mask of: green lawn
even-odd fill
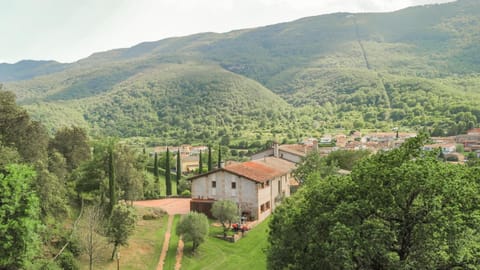
[[[215,235],[222,234],[222,227],[210,227],[210,231],[209,236],[203,244],[202,243],[194,256],[191,252],[192,245],[191,242],[185,243],[184,255],[182,261],[182,270],[207,269],[217,269],[221,270],[226,269],[245,269],[250,270],[259,269],[266,270],[266,257],[264,250],[267,245],[268,226],[269,220],[267,219],[252,230],[243,238],[235,243],[231,243],[223,240],[215,238]]]
[[[169,245],[164,264],[164,269],[167,270],[173,269],[175,268],[177,248],[178,246],[179,236],[176,235],[176,227],[178,222],[179,222],[181,215],[175,215],[174,218],[172,225],[171,232],[171,236],[169,241]]]
[[[164,174],[159,176],[160,190],[160,195],[162,196],[166,196],[166,182]],[[174,176],[173,175],[171,179],[172,189],[172,195],[177,195],[177,185],[176,180]]]

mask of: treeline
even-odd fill
[[[0,90],[0,244],[0,269],[79,269],[77,257],[83,254],[88,254],[91,264],[98,255],[94,242],[99,239],[112,245],[112,259],[118,246],[127,244],[128,237],[133,231],[137,218],[131,203],[135,200],[178,194],[189,188],[179,173],[169,180],[170,173],[155,176],[148,168],[154,161],[143,151],[139,151],[113,138],[107,138],[91,141],[85,130],[76,126],[61,128],[51,137],[43,125],[31,119],[25,109],[17,106],[14,93]],[[166,173],[180,165],[173,162],[170,157],[162,157]]]
[[[298,191],[277,208],[271,219],[267,252],[267,269],[456,269],[479,269],[480,211],[479,199],[480,189],[478,157],[465,165],[446,163],[439,155],[439,151],[423,151],[422,146],[429,141],[424,133],[403,143],[400,148],[375,154],[339,152],[323,159],[315,153],[306,157],[295,173],[302,183]],[[352,169],[351,174],[338,174],[338,166]]]

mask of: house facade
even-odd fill
[[[239,215],[247,217],[250,220],[256,220],[261,221],[268,217],[271,213],[281,202],[283,198],[290,196],[290,183],[292,180],[291,172],[294,168],[294,164],[290,162],[274,157],[265,157],[264,159],[234,164],[203,174],[191,178],[191,211],[197,211],[210,215],[210,208],[214,201],[219,200],[231,200],[237,204],[239,211]]]

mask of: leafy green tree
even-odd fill
[[[64,216],[68,213],[68,209],[66,184],[64,179],[60,179],[54,174],[50,172],[46,169],[40,169],[37,174],[38,175],[34,185],[36,192],[39,198],[39,203],[42,215],[42,217],[52,216],[55,217],[59,217]]]
[[[327,164],[327,159],[322,157],[318,152],[310,152],[303,158],[300,164],[293,172],[293,176],[302,184],[308,179],[310,175],[314,174],[318,174],[322,178],[327,176],[332,175],[337,173],[338,169],[335,162],[331,162],[330,164]]]
[[[79,167],[82,162],[89,160],[91,155],[90,150],[89,142],[87,134],[85,130],[76,126],[72,126],[71,128],[65,127],[59,130],[55,133],[55,137],[51,140],[50,145],[51,148],[55,149],[59,152],[65,157],[68,171],[71,171]]]
[[[426,152],[420,150],[426,141],[426,136],[420,135],[416,138],[410,139],[399,148],[386,152],[381,152],[360,161],[349,176],[329,176],[319,181],[310,181],[274,211],[270,226],[267,260],[269,269],[452,269],[478,269],[480,252],[480,218],[478,214],[480,207],[476,202],[480,199],[479,193],[478,170],[438,161],[436,151]],[[308,178],[320,178],[317,171]]]
[[[368,150],[354,150],[356,151],[348,150],[338,150],[330,153],[326,158],[327,164],[330,165],[336,164],[335,165],[342,169],[351,171],[356,163],[362,159],[370,155],[372,153]]]
[[[199,170],[198,170],[200,174],[203,173],[203,165],[202,156],[202,152],[200,149],[199,156]]]
[[[109,222],[107,234],[110,244],[111,242],[114,246],[111,259],[113,260],[116,253],[117,249],[120,245],[124,246],[128,244],[128,239],[133,232],[135,228],[136,220],[136,216],[134,208],[123,204],[118,204],[114,206]]]
[[[15,163],[19,163],[21,161],[21,157],[16,149],[12,147],[8,147],[1,144],[1,137],[0,140],[0,169],[4,167],[9,164]]]
[[[211,171],[213,169],[212,162],[212,155],[211,146],[208,146],[208,171]]]
[[[182,217],[182,218],[177,225],[176,232],[178,236],[183,235],[183,240],[186,242],[193,241],[192,249],[194,253],[201,243],[203,243],[208,234],[209,229],[209,225],[207,217],[203,213],[191,212]]]
[[[224,238],[225,236],[226,238],[227,232],[230,228],[232,223],[236,221],[239,217],[238,208],[235,202],[228,200],[220,200],[214,202],[211,210],[213,217],[214,217],[219,220],[223,227]]]
[[[180,149],[178,149],[176,163],[176,181],[177,195],[180,195],[180,189],[179,191],[180,186],[181,174],[182,173],[181,162]]]
[[[0,172],[0,269],[28,269],[28,266],[36,255],[39,247],[39,236],[40,222],[39,215],[40,211],[38,198],[31,186],[35,176],[35,171],[26,166],[10,164],[4,167]]]
[[[144,176],[143,172],[146,165],[140,153],[139,153],[127,145],[118,145],[116,150],[115,167],[115,180],[118,186],[117,189],[120,190],[120,198],[126,201],[133,203],[134,200],[141,199],[143,196],[143,192]]]
[[[11,92],[5,91],[0,91],[0,139],[5,146],[12,147],[16,149],[24,161],[32,163],[34,162],[41,161],[46,163],[47,157],[47,152],[49,137],[44,127],[40,123],[31,120],[26,110],[16,105],[15,95]]]
[[[172,188],[171,179],[170,160],[170,153],[168,148],[167,148],[165,164],[165,172],[166,190],[166,195],[168,196],[172,195]]]

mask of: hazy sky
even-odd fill
[[[293,20],[303,17],[343,11],[348,12],[372,12],[391,11],[414,5],[451,2],[453,0],[0,0],[0,63],[5,62],[12,63],[24,59],[47,60],[55,60],[63,62],[72,62],[88,56],[94,52],[132,46],[144,41],[152,41],[175,36],[182,36],[202,32],[227,32],[232,30],[260,26]]]

